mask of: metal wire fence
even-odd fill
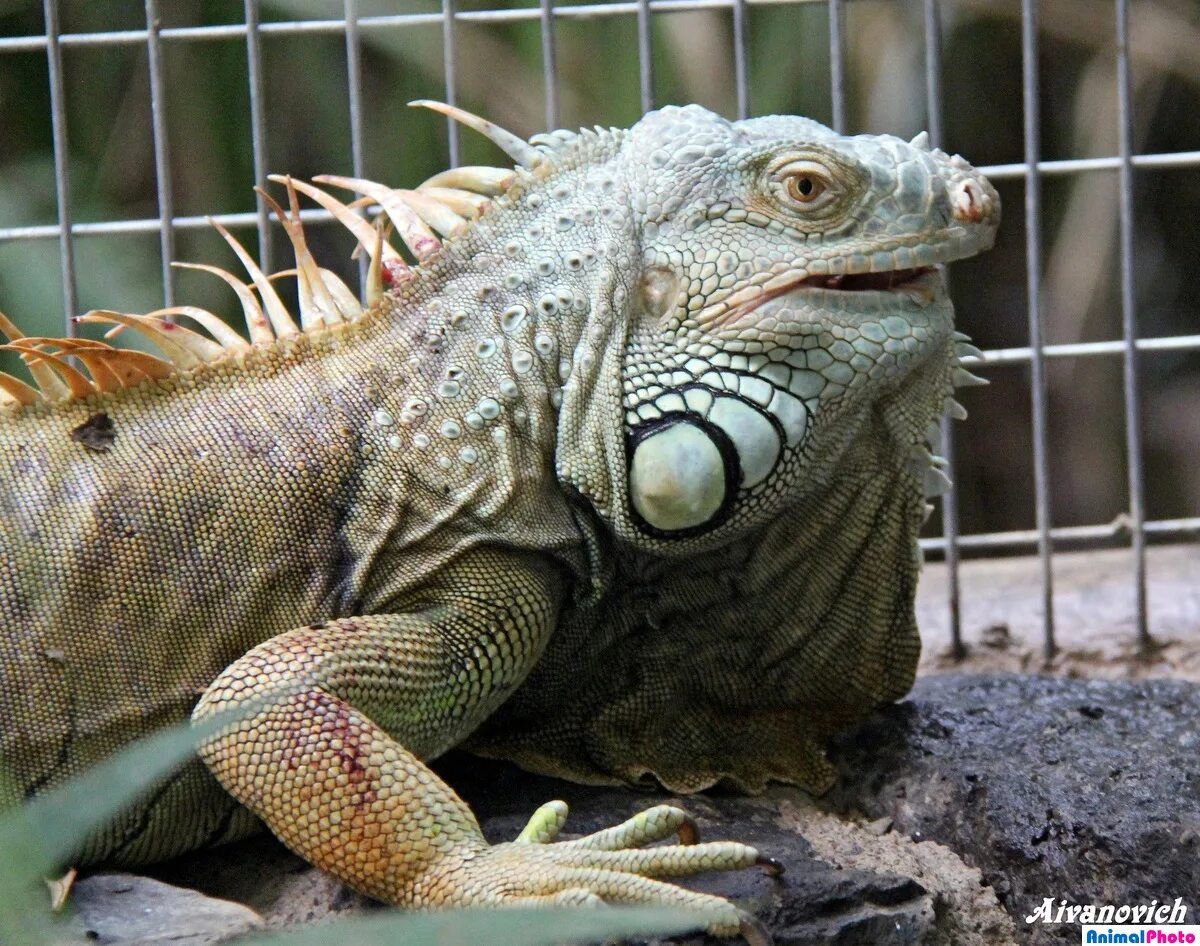
[[[992,179],[1024,182],[1028,346],[985,350],[983,366],[1025,365],[1029,367],[1035,528],[962,535],[955,489],[943,497],[942,535],[921,540],[927,552],[943,555],[947,566],[952,648],[961,654],[959,555],[962,551],[990,553],[1035,547],[1040,563],[1044,653],[1050,658],[1055,649],[1052,553],[1057,543],[1128,541],[1132,546],[1138,641],[1144,649],[1151,645],[1147,605],[1146,538],[1179,538],[1200,535],[1200,517],[1155,520],[1146,518],[1139,369],[1142,356],[1164,352],[1200,351],[1200,334],[1140,338],[1135,301],[1133,207],[1135,172],[1200,167],[1200,151],[1135,154],[1130,71],[1130,0],[1115,0],[1118,145],[1115,154],[1081,159],[1043,160],[1040,151],[1038,2],[1021,0],[1024,160],[982,168]],[[58,241],[66,331],[78,309],[76,242],[82,236],[152,233],[160,237],[164,305],[175,305],[176,275],[171,266],[177,233],[209,226],[207,217],[174,214],[163,51],[169,45],[239,40],[246,44],[254,177],[264,184],[268,173],[263,54],[264,38],[313,33],[344,37],[348,80],[346,92],[353,174],[363,176],[364,135],[362,50],[364,34],[423,26],[441,27],[444,55],[444,88],[430,93],[452,104],[458,99],[459,45],[455,35],[463,24],[539,23],[547,129],[558,127],[559,111],[556,27],[561,21],[623,17],[636,19],[641,107],[646,111],[656,106],[652,40],[656,18],[666,13],[703,10],[729,11],[737,117],[751,115],[752,95],[748,73],[749,6],[828,6],[831,120],[838,131],[847,128],[847,97],[845,0],[629,0],[572,5],[540,0],[537,6],[478,10],[458,9],[458,0],[441,0],[441,11],[359,16],[357,0],[345,0],[342,17],[263,22],[258,0],[244,0],[244,23],[163,28],[158,0],[145,0],[145,29],[63,33],[59,24],[59,0],[44,0],[44,34],[0,37],[0,69],[5,53],[44,53],[48,67],[57,214],[56,224],[0,225],[0,241]],[[76,223],[70,195],[67,109],[64,103],[63,50],[83,48],[143,47],[148,58],[158,214],[152,217]],[[1118,187],[1121,335],[1119,339],[1047,345],[1041,291],[1043,250],[1042,179],[1094,172],[1116,172]],[[1057,528],[1052,525],[1046,367],[1051,359],[1119,359],[1122,365],[1125,441],[1128,474],[1126,511],[1114,521]],[[939,0],[919,0],[922,6],[928,131],[934,146],[946,145],[943,127],[942,9]],[[260,256],[269,269],[271,219],[261,198],[256,212],[213,214],[224,225],[258,228]],[[448,128],[449,164],[457,164],[461,155],[457,125]],[[942,431],[953,476],[953,428],[947,424]],[[324,211],[305,210],[305,220],[330,219]]]

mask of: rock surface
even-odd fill
[[[698,878],[688,885],[737,900],[766,923],[781,946],[997,946],[1078,943],[1079,927],[1026,924],[1023,918],[1049,896],[1081,904],[1164,901],[1183,896],[1193,923],[1200,893],[1200,686],[1173,681],[1075,681],[1026,676],[940,676],[921,679],[909,701],[886,709],[858,730],[839,739],[831,752],[841,777],[833,793],[818,801],[781,787],[758,799],[709,794],[680,800],[669,795],[574,785],[521,772],[513,767],[452,754],[438,767],[472,804],[490,839],[511,839],[539,804],[560,797],[572,806],[566,832],[578,834],[599,830],[663,800],[682,804],[696,816],[706,839],[732,838],[754,844],[788,866],[780,879],[756,870]],[[153,870],[160,880],[246,904],[269,928],[310,923],[378,908],[296,859],[268,837],[185,858]],[[110,942],[130,946],[168,941],[141,927],[123,933],[110,926]],[[692,936],[689,946],[709,941]]]
[[[246,906],[161,882],[147,877],[121,873],[100,873],[75,883],[71,896],[73,912],[58,942],[65,943],[85,942],[110,946],[207,946],[227,941],[264,925],[261,918]]]
[[[889,708],[836,745],[835,753],[844,781],[824,802],[876,818],[888,817],[898,833],[944,844],[980,870],[1017,922],[1018,941],[1036,946],[1079,942],[1080,927],[1023,922],[1048,896],[1080,904],[1172,902],[1182,896],[1194,923],[1200,906],[1200,687],[1183,681],[1075,681],[1026,676],[961,676],[924,677],[906,702]]]

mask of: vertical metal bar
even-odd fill
[[[651,12],[649,0],[638,0],[637,19],[641,98],[642,113],[651,111],[654,107],[654,85]]]
[[[357,0],[344,0],[347,64],[348,98],[353,176],[364,179],[363,126],[361,47],[357,11]],[[369,261],[366,253],[359,253],[359,279],[360,297],[365,303]]]
[[[959,533],[959,509],[956,480],[954,473],[955,431],[953,418],[943,417],[940,423],[943,455],[948,461],[947,474],[951,484],[941,497],[951,643],[952,659],[960,660],[966,656],[962,635],[958,537]],[[941,26],[939,0],[924,0],[924,29],[926,49],[925,67],[927,110],[927,128],[932,146],[936,148],[944,147],[942,115]]]
[[[733,35],[735,82],[737,99],[737,119],[747,118],[750,112],[749,99],[747,52],[749,43],[748,34],[749,27],[746,0],[733,0]]]
[[[1044,657],[1048,664],[1056,653],[1054,626],[1047,420],[1047,389],[1040,303],[1042,242],[1041,237],[1041,176],[1037,167],[1040,151],[1039,70],[1038,65],[1038,0],[1022,0],[1022,31],[1024,134],[1024,159],[1027,166],[1025,199],[1028,315],[1031,362],[1032,423],[1036,520],[1042,584]]]
[[[77,313],[77,287],[75,270],[69,180],[69,155],[61,49],[59,42],[58,0],[44,0],[44,12],[46,32],[57,208],[58,212],[61,274],[64,302],[65,333],[69,336],[75,335],[73,318]]]
[[[159,33],[160,26],[157,0],[146,0],[147,46],[153,135],[160,231],[160,248],[162,267],[164,305],[169,307],[175,304],[174,281],[174,270],[170,263],[175,259],[174,238],[172,181],[161,45]]]
[[[442,0],[443,10],[443,40],[446,104],[457,105],[456,74],[455,0]],[[455,168],[460,162],[460,144],[458,123],[449,118],[448,126],[449,166]]]
[[[1139,372],[1136,349],[1137,327],[1133,259],[1133,112],[1129,38],[1129,0],[1116,0],[1118,106],[1120,167],[1119,172],[1120,260],[1123,339],[1124,343],[1123,379],[1129,495],[1137,618],[1138,647],[1142,657],[1149,656],[1153,646],[1148,624],[1144,494]]]
[[[844,61],[844,14],[842,0],[829,0],[830,60],[831,75],[832,119],[833,129],[839,133],[844,133],[846,129],[846,81]]]
[[[926,68],[927,130],[933,147],[939,148],[944,146],[942,118],[941,33],[941,24],[939,0],[924,0],[924,29],[926,49]]]
[[[545,101],[545,109],[546,131],[557,129],[559,122],[557,83],[557,64],[555,34],[555,17],[553,0],[541,0],[541,32]]]
[[[363,132],[361,48],[357,11],[357,0],[344,0],[345,29],[347,60],[348,92],[352,164],[354,176],[360,178],[364,176]]]
[[[247,53],[254,173],[255,185],[265,187],[267,174],[267,148],[264,107],[263,72],[258,0],[245,0],[245,20],[247,28]],[[257,226],[259,238],[259,265],[268,273],[272,271],[271,262],[269,216],[267,206],[260,194],[257,198]]]
[[[951,484],[941,496],[945,560],[947,576],[947,589],[951,640],[951,655],[954,660],[961,660],[968,654],[962,636],[960,571],[959,566],[959,508],[954,468],[955,452],[955,432],[953,419],[944,417],[940,421],[942,445],[942,455],[948,460],[947,475]]]

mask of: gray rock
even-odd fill
[[[959,676],[921,678],[909,701],[887,709],[855,733],[840,738],[834,752],[843,780],[827,801],[843,811],[857,811],[869,818],[890,818],[897,833],[946,845],[980,870],[1016,922],[1018,941],[1036,946],[1079,942],[1080,926],[1027,924],[1023,921],[1048,897],[1080,904],[1172,902],[1182,896],[1194,924],[1200,901],[1200,686],[1182,681],[1076,681],[1027,676]]]
[[[246,841],[207,851],[197,852],[148,869],[157,877],[170,883],[195,889],[209,896],[234,900],[245,904],[261,916],[267,928],[274,929],[324,922],[385,908],[380,904],[362,896],[293,854],[272,836],[265,834]]]
[[[59,944],[91,943],[118,946],[208,946],[224,942],[263,925],[261,918],[252,910],[240,904],[209,897],[195,891],[177,887],[146,877],[122,873],[100,873],[77,882],[71,894],[72,913],[58,937]]]

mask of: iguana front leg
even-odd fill
[[[421,908],[522,903],[653,903],[692,907],[705,912],[713,933],[731,935],[746,927],[746,918],[727,901],[665,884],[652,878],[750,866],[761,860],[753,847],[725,842],[640,849],[679,829],[678,816],[661,812],[581,841],[544,845],[561,826],[560,808],[543,809],[517,842],[489,846],[468,806],[421,761],[461,741],[525,676],[554,627],[560,591],[552,569],[540,562],[479,550],[462,559],[419,596],[403,600],[404,611],[296,628],[261,644],[225,670],[207,690],[195,713],[197,719],[257,698],[284,684],[287,691],[202,746],[201,755],[225,787],[297,853],[368,895],[405,906]]]

